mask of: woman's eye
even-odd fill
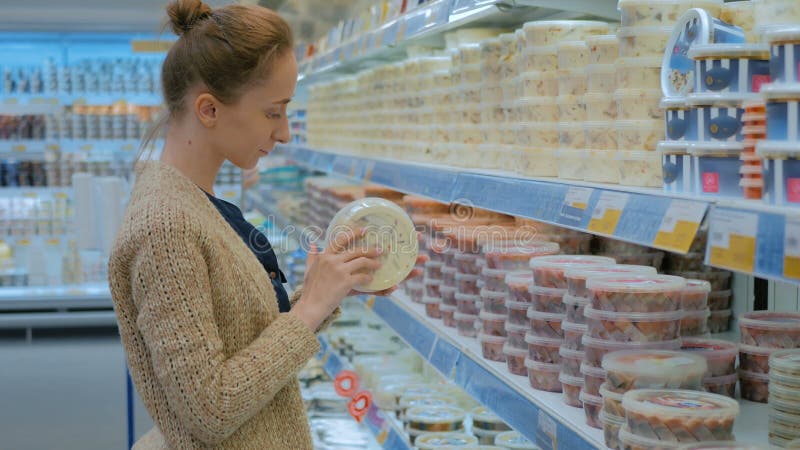
[[[282,114],[279,112],[268,112],[267,115],[268,118],[273,119],[278,119],[282,118]]]

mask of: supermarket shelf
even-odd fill
[[[410,444],[404,435],[398,423],[393,419],[388,417],[373,403],[370,407],[363,421],[384,450],[412,450]],[[342,370],[352,370],[352,368],[347,360],[341,358],[327,341],[324,336],[318,336],[322,348],[317,358],[322,361],[325,372],[334,380]]]
[[[89,284],[70,286],[46,287],[0,287],[0,312],[46,310],[57,310],[62,312],[73,309],[112,308],[110,289],[106,283]]]
[[[110,327],[116,325],[116,317],[114,311],[86,311],[88,312],[50,313],[28,313],[0,314],[0,329],[46,328]]]
[[[0,95],[0,115],[47,114],[56,114],[62,111],[66,106],[79,105],[110,105],[121,102],[131,105],[144,106],[159,106],[163,104],[163,100],[160,94],[115,93],[109,94],[55,94],[6,94]]]
[[[30,158],[43,157],[46,151],[59,151],[65,153],[115,153],[128,154],[133,158],[139,149],[142,142],[138,139],[57,139],[55,140],[0,140],[0,155],[17,158]],[[158,140],[153,143],[153,148],[160,148],[162,140]]]
[[[250,189],[245,192],[246,207],[255,209],[263,216],[267,219],[272,221],[276,229],[280,230],[284,234],[293,239],[297,240],[303,248],[308,248],[308,244],[315,243],[323,245],[324,235],[324,230],[317,230],[307,227],[301,227],[291,221],[275,209],[275,202],[267,201],[266,197],[255,189]]]
[[[440,321],[435,321],[425,316],[423,305],[413,304],[403,293],[396,293],[389,297],[362,297],[362,301],[389,325],[413,348],[439,371],[465,390],[469,394],[494,412],[515,429],[545,449],[605,448],[601,431],[586,426],[584,410],[564,405],[561,394],[545,392],[531,389],[527,378],[509,374],[506,364],[489,361],[482,358],[480,345],[476,339],[464,338],[453,329],[444,327]],[[767,447],[767,405],[742,400],[740,419],[736,421],[735,434],[739,441],[760,444]]]

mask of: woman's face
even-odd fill
[[[223,157],[241,169],[250,169],[256,166],[259,158],[266,156],[274,147],[276,143],[287,143],[290,139],[290,130],[287,115],[287,106],[295,91],[297,76],[297,64],[293,52],[287,52],[287,54],[277,59],[269,78],[246,91],[237,102],[227,105],[220,105],[218,113],[218,124],[214,139],[216,148],[220,149]]]

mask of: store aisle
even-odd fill
[[[21,339],[0,338],[0,449],[29,450],[53,449],[66,450],[109,450],[126,448],[126,422],[124,356],[119,337],[110,332],[100,335],[81,334],[35,337],[31,344]],[[136,434],[142,434],[148,430],[152,422],[137,398],[136,413]]]

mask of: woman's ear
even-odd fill
[[[215,97],[209,93],[203,93],[197,97],[194,103],[194,112],[198,119],[206,128],[214,128],[218,118],[217,113],[217,106],[219,103]]]

